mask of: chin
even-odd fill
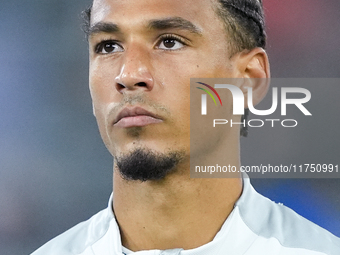
[[[185,155],[183,151],[177,150],[168,150],[165,152],[161,152],[158,150],[153,150],[147,147],[135,146],[137,147],[130,149],[127,153],[122,153],[115,158],[115,164],[119,172],[123,178],[127,180],[138,181],[149,181],[160,180],[164,179],[167,175],[173,172],[177,169],[178,164],[182,161]]]

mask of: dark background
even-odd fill
[[[112,159],[102,143],[92,112],[91,100],[88,90],[88,53],[87,44],[81,29],[80,12],[92,2],[88,0],[60,0],[8,1],[0,0],[0,170],[0,254],[28,254],[55,236],[106,207],[112,188]],[[335,78],[340,76],[340,58],[339,43],[340,39],[339,18],[340,2],[336,0],[264,0],[267,17],[268,49],[273,77]],[[340,237],[340,179],[254,179],[253,183],[257,190],[276,201],[281,202]],[[282,163],[288,163],[291,156],[301,155],[306,160],[314,159],[308,152],[313,150],[306,141],[316,138],[306,132],[304,137],[284,137],[275,151],[269,145],[272,137],[258,136],[253,131],[247,139],[242,139],[242,162],[249,165],[261,158],[283,157]],[[317,144],[326,148],[321,152],[338,157],[339,151],[337,141],[329,148],[322,138]],[[291,139],[301,139],[299,150],[293,147]],[[329,125],[337,125],[338,115]],[[339,142],[339,133],[333,138]],[[314,130],[316,135],[323,130]]]

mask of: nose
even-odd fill
[[[151,91],[154,85],[154,80],[152,74],[152,68],[150,62],[150,57],[146,49],[137,46],[133,48],[131,47],[124,52],[123,61],[121,65],[120,72],[115,79],[115,85],[118,92],[123,93],[130,91],[138,90]]]

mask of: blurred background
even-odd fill
[[[101,141],[93,115],[88,87],[88,47],[81,29],[81,11],[90,4],[91,0],[60,0],[8,1],[0,0],[0,11],[0,197],[0,254],[28,254],[47,241],[81,221],[85,220],[106,206],[112,189],[112,160]],[[339,22],[340,0],[264,0],[267,19],[268,49],[273,77],[326,78],[340,78]],[[253,184],[258,191],[275,201],[283,203],[336,235],[340,237],[340,179],[253,179]],[[267,136],[259,131],[250,131],[249,137],[242,140],[242,161],[244,165],[252,165],[264,159],[282,159],[281,163],[291,164],[290,159],[298,157],[306,163],[314,163],[315,153],[313,146],[320,146],[318,151],[333,159],[339,159],[339,133],[326,134],[327,140],[320,138],[322,130],[315,127],[308,132],[301,132],[297,135]],[[338,113],[328,125],[340,126]],[[268,145],[276,138],[275,149]],[[335,94],[328,102],[337,100]],[[309,141],[319,137],[313,145]]]

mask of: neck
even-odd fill
[[[115,215],[119,225],[122,238],[122,244],[127,248],[134,251],[158,249],[164,250],[177,248],[190,249],[196,248],[211,241],[215,236],[232,210],[235,203],[241,194],[242,190],[242,181],[240,178],[208,179],[192,179],[187,171],[178,171],[167,176],[164,180],[158,181],[148,181],[144,182],[136,181],[129,181],[122,179],[119,173],[115,169],[114,174],[114,186],[113,207]],[[239,163],[235,164],[239,167]]]

